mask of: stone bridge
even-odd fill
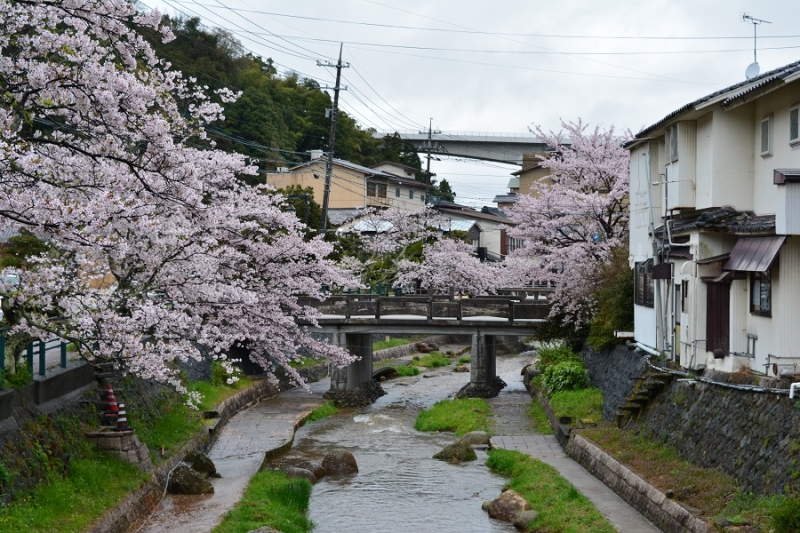
[[[380,395],[364,389],[375,389],[373,370],[372,334],[444,334],[472,336],[470,383],[459,392],[459,396],[478,397],[494,397],[504,385],[496,375],[496,338],[500,336],[523,337],[533,335],[550,312],[549,289],[525,289],[508,290],[505,295],[467,298],[439,295],[391,297],[365,294],[330,296],[322,302],[313,299],[301,300],[302,304],[316,307],[321,313],[317,321],[321,332],[331,334],[334,343],[347,349],[360,358],[347,367],[334,370],[331,377],[331,388],[327,396],[345,404],[344,398],[352,398],[362,393],[373,401]]]

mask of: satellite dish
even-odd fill
[[[758,62],[752,62],[746,69],[745,75],[747,79],[751,79],[759,75],[760,69]]]

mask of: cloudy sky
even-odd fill
[[[317,61],[335,61],[340,43],[344,43],[344,82],[348,90],[340,93],[340,107],[355,117],[363,127],[386,131],[421,131],[433,120],[433,129],[445,132],[526,132],[533,123],[548,129],[559,129],[560,120],[582,119],[589,124],[637,131],[696,98],[743,80],[746,67],[753,62],[753,24],[743,20],[743,14],[767,21],[758,25],[758,62],[763,72],[800,59],[800,0],[568,0],[545,2],[534,0],[455,1],[387,0],[146,0],[145,5],[171,15],[199,16],[208,28],[224,28],[234,34],[249,51],[274,60],[280,72],[294,71],[333,87],[336,69],[317,66]],[[505,192],[511,167],[485,162],[442,160],[432,162],[432,170],[453,184],[458,201],[474,206],[490,205],[494,195]]]

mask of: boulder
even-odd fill
[[[523,512],[531,510],[530,504],[517,493],[512,490],[506,490],[496,499],[491,502],[486,509],[490,517],[511,523],[515,523]]]
[[[322,466],[326,475],[346,475],[358,473],[358,467],[355,459],[352,453],[347,450],[340,448],[336,448],[327,453],[322,460]]]
[[[461,440],[449,445],[433,456],[436,459],[454,463],[477,460],[477,455],[471,445],[470,445]]]
[[[430,346],[427,343],[423,342],[417,342],[415,346],[416,351],[420,353],[430,353],[432,350]]]
[[[461,439],[461,441],[472,446],[488,446],[490,443],[490,437],[489,433],[482,431],[473,431],[465,434]]]
[[[456,366],[453,371],[456,372],[467,372],[471,371],[469,369],[466,365],[462,364]]]
[[[318,479],[316,475],[311,471],[306,469],[288,465],[282,467],[281,470],[290,478],[297,478],[308,479],[312,484],[316,483]]]
[[[321,459],[308,458],[304,458],[291,462],[291,466],[309,471],[318,479],[323,477],[326,473],[325,468],[323,467]]]
[[[188,465],[181,463],[172,472],[169,479],[168,490],[170,494],[197,495],[214,493],[214,487],[205,475],[193,469]]]
[[[528,524],[533,521],[538,517],[538,512],[534,510],[529,510],[521,512],[517,518],[514,522],[514,526],[518,529],[523,530],[527,530]]]
[[[192,451],[184,457],[183,462],[187,463],[191,468],[198,472],[205,474],[209,477],[221,477],[216,470],[216,468],[213,462],[206,454],[198,451]]]

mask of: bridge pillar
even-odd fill
[[[464,387],[456,394],[456,398],[467,397],[474,397],[485,398],[496,397],[506,385],[496,374],[496,339],[494,335],[486,335],[482,333],[472,335],[471,369],[470,374],[470,383]]]
[[[372,379],[373,369],[372,334],[335,333],[333,339],[336,345],[344,347],[351,353],[359,358],[346,367],[334,368],[331,373],[331,387],[324,397],[333,400],[339,407],[355,407],[369,405],[385,393],[378,383]]]

